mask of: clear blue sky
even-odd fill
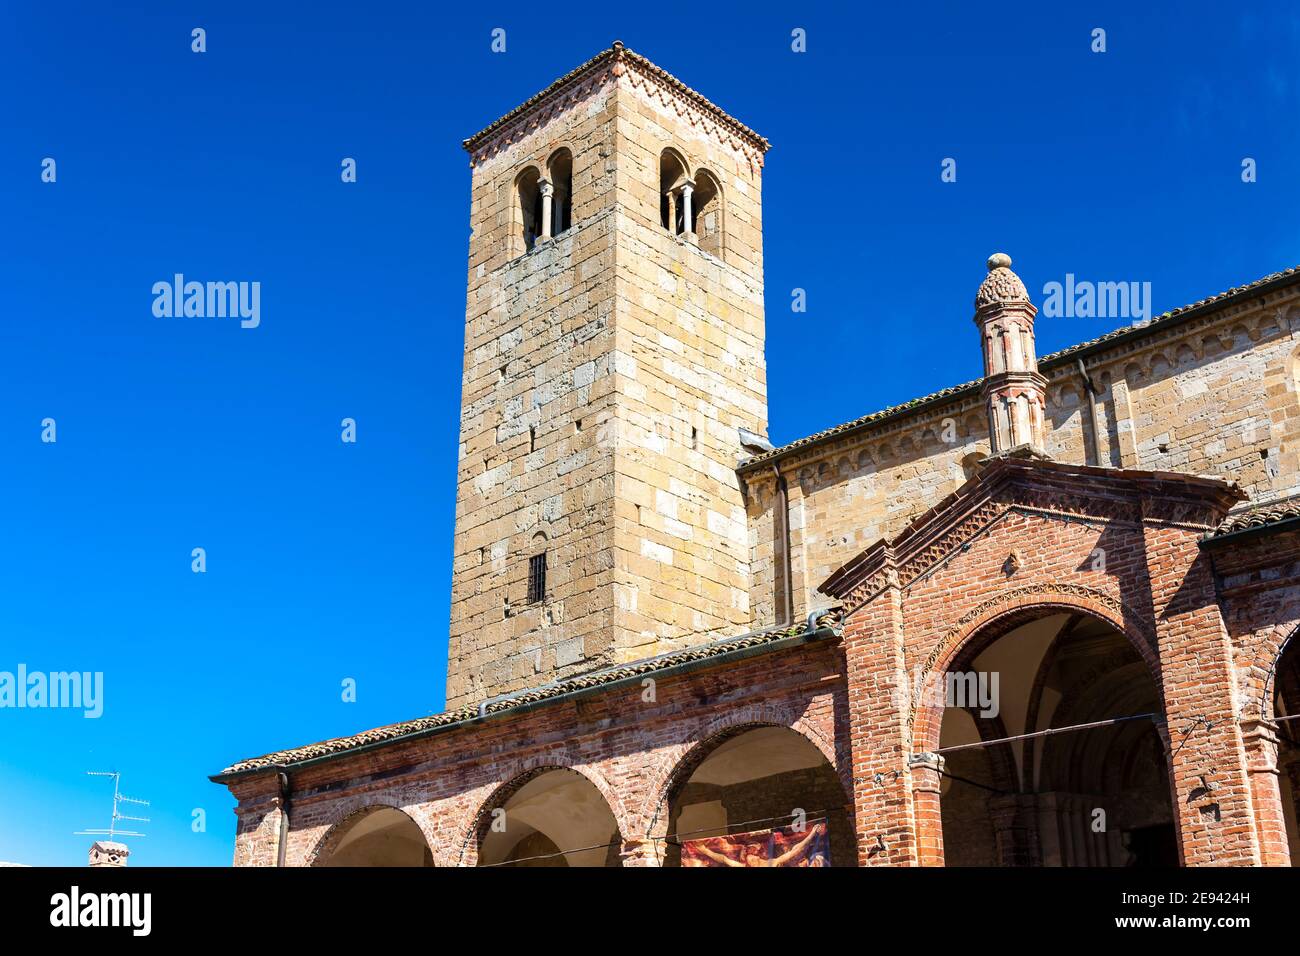
[[[82,3],[0,7],[0,669],[104,671],[105,713],[0,710],[0,861],[82,865],[88,841],[72,830],[106,825],[110,785],[82,776],[86,769],[120,769],[126,792],[153,800],[147,839],[131,841],[138,864],[228,864],[233,844],[232,799],[206,777],[236,759],[439,711],[443,702],[468,223],[469,168],[460,141],[619,37],[773,141],[764,174],[771,435],[777,444],[981,373],[970,305],[990,252],[1009,251],[1035,299],[1053,278],[1151,281],[1157,312],[1297,263],[1300,16],[1281,5],[1176,4],[1176,15],[1108,3],[1069,13],[1052,4],[851,4],[450,5],[427,3]],[[261,323],[153,317],[151,285],[180,271],[192,278],[262,282]],[[1121,322],[1061,318],[1038,323],[1041,353],[1089,338]],[[358,183],[340,183],[342,157],[357,158]],[[358,444],[340,442],[341,418],[358,420]],[[208,573],[191,573],[191,548],[207,548]],[[792,28],[807,29],[808,53],[790,52]],[[807,289],[808,313],[790,312],[792,288]],[[1258,161],[1258,183],[1241,183],[1242,158]],[[206,28],[208,53],[190,52],[193,27]],[[57,419],[57,444],[39,441],[43,418]],[[490,52],[492,28],[507,29],[507,53]],[[1107,53],[1090,52],[1092,28],[1107,29]],[[40,182],[42,158],[57,160],[57,183]],[[957,159],[957,183],[940,182],[943,158]],[[340,681],[357,680],[358,702],[341,702]],[[207,810],[207,833],[191,833],[192,809]]]

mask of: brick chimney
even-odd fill
[[[93,867],[126,867],[130,851],[125,844],[113,841],[97,840],[90,847],[88,866]]]

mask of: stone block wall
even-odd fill
[[[744,504],[734,466],[741,454],[737,430],[766,431],[759,157],[751,144],[744,146],[709,111],[636,61],[595,72],[534,122],[500,132],[501,146],[475,154],[473,197],[447,707],[750,630],[750,561]],[[722,244],[715,255],[701,249],[694,235],[673,235],[659,219],[660,155],[668,145],[687,161],[691,175],[705,169],[722,184]],[[519,176],[547,173],[551,157],[565,148],[573,158],[573,221],[570,229],[523,252]],[[546,552],[547,586],[543,600],[528,601],[529,559]]]
[[[1046,452],[1056,461],[1215,476],[1236,481],[1253,501],[1300,492],[1300,388],[1297,384],[1296,357],[1300,342],[1300,298],[1293,287],[1223,308],[1173,329],[1152,329],[1148,337],[1103,348],[1085,359],[1096,387],[1102,459],[1095,461],[1089,399],[1072,359],[1048,365]],[[976,384],[915,411],[905,411],[848,436],[819,441],[780,462],[790,484],[793,570],[796,618],[830,603],[815,589],[839,566],[882,537],[897,533],[912,519],[958,488],[971,472],[969,463],[989,452],[986,417]],[[747,500],[756,624],[770,623],[774,568],[770,532],[773,486],[769,467],[743,476],[752,489]]]

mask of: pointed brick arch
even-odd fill
[[[1161,668],[1153,636],[1140,615],[1117,599],[1097,589],[1082,585],[1037,583],[1008,589],[986,600],[953,623],[934,647],[923,666],[920,680],[927,683],[933,675],[943,675],[964,657],[972,657],[977,645],[981,649],[1020,625],[1047,614],[1066,612],[1088,614],[1104,622],[1126,637],[1143,660],[1163,699]],[[942,719],[942,708],[929,707],[913,702],[906,719],[912,753],[937,750]]]
[[[1277,718],[1277,686],[1278,668],[1284,656],[1288,653],[1300,653],[1300,627],[1288,630],[1275,647],[1269,646],[1271,661],[1263,682],[1258,702],[1259,719],[1270,720]]]

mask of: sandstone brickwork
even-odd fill
[[[766,432],[760,194],[761,138],[712,111],[645,62],[616,50],[542,96],[531,110],[469,145],[474,158],[472,220],[447,703],[449,707],[746,630],[750,622],[750,562],[744,504],[735,470],[739,429]],[[672,234],[660,222],[660,162],[666,148],[682,159],[692,180],[710,176],[721,192],[711,212],[715,240],[707,252],[695,234]],[[522,175],[546,179],[563,150],[572,157],[572,226],[527,250],[518,184]],[[545,551],[547,590],[541,601],[527,601],[528,558]]]

